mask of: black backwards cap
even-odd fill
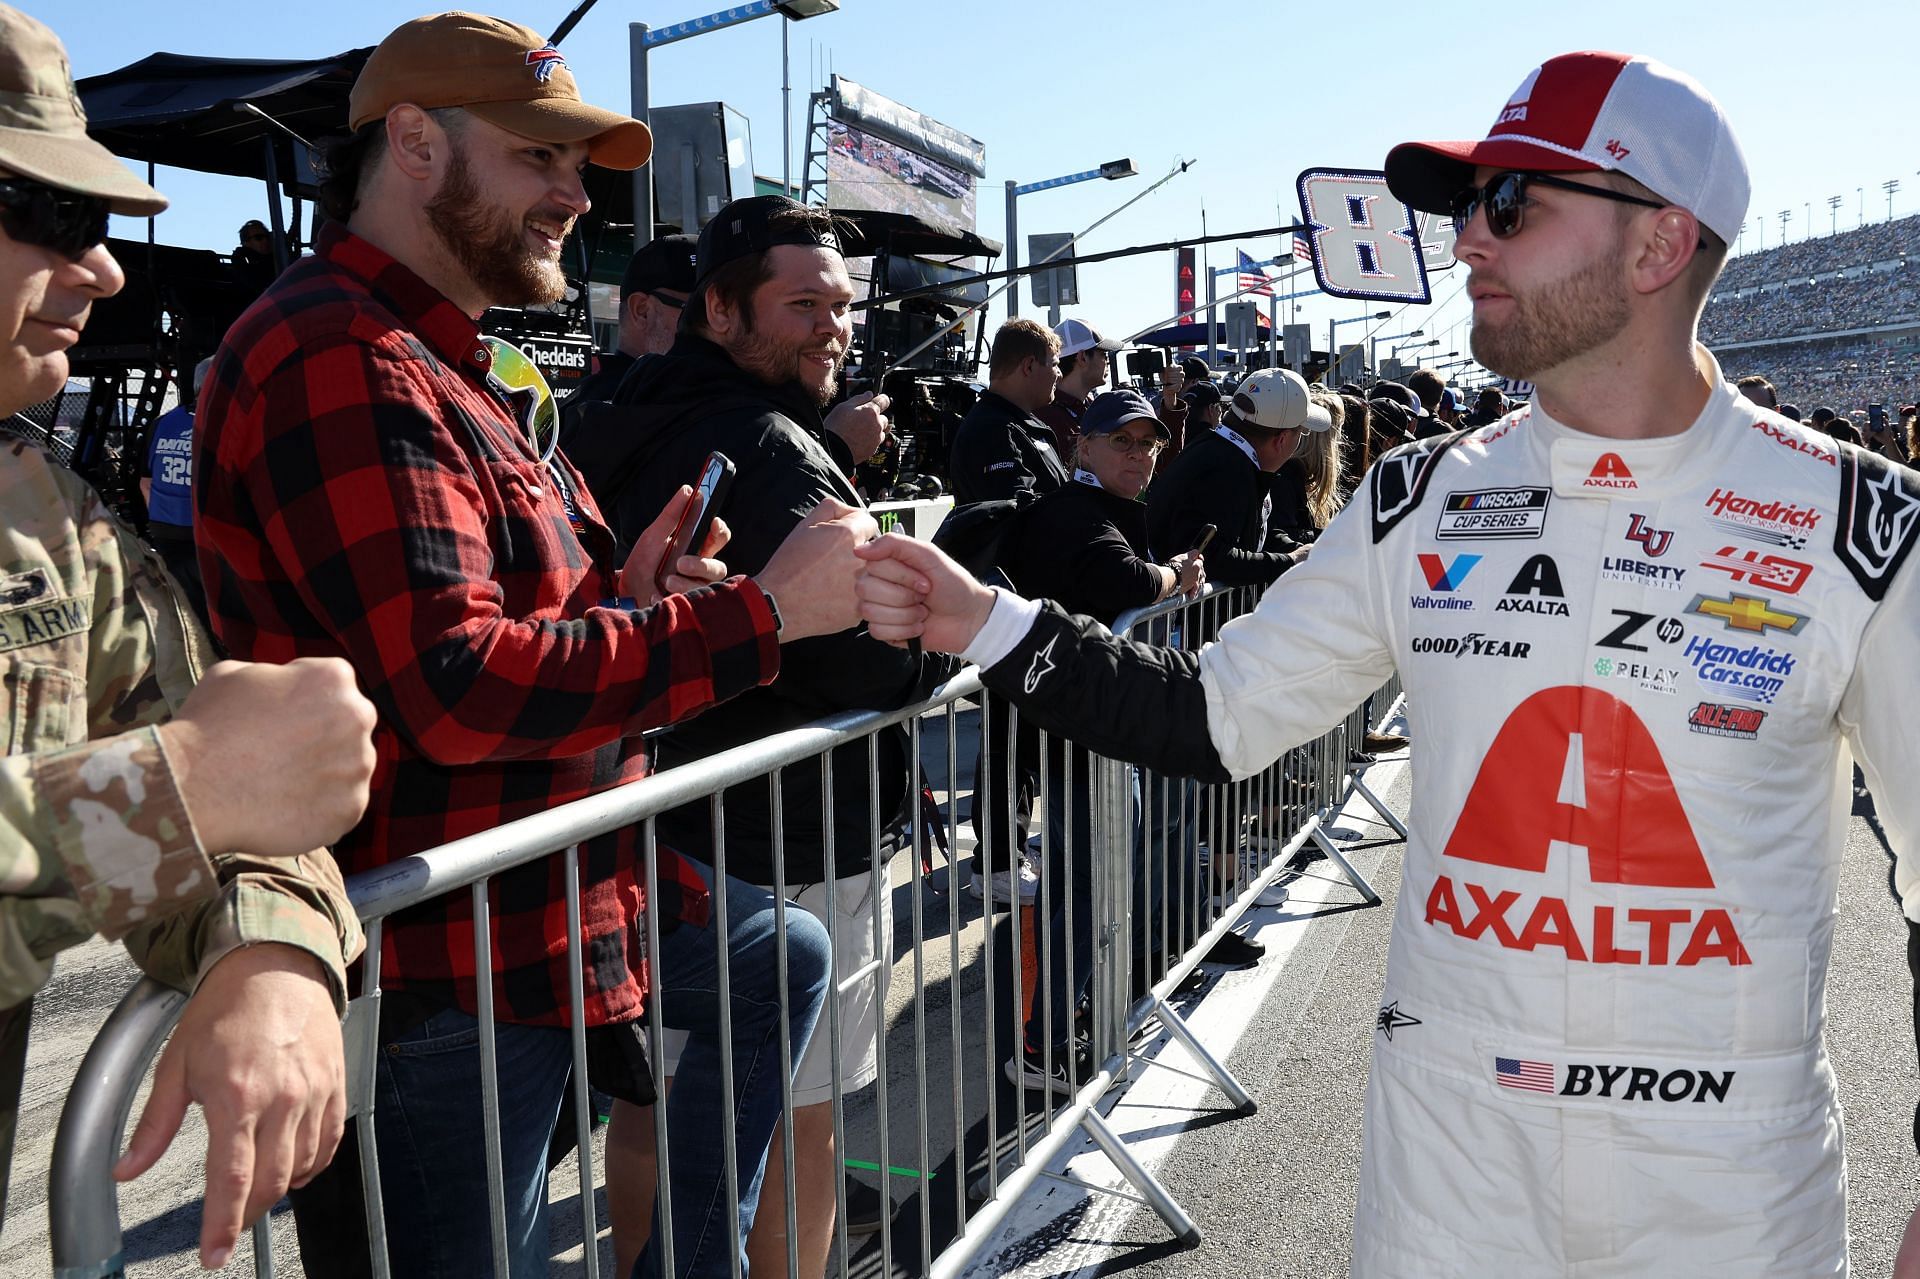
[[[635,293],[664,289],[690,294],[695,284],[694,268],[695,240],[693,236],[672,234],[657,237],[632,255],[624,273],[621,286],[622,302]]]
[[[726,204],[700,232],[695,253],[695,282],[702,283],[727,264],[781,245],[821,247],[843,252],[839,238],[833,232],[800,222],[774,227],[775,216],[787,211],[808,212],[808,207],[782,195],[768,195],[739,199]]]

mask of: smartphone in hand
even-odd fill
[[[685,555],[698,554],[705,545],[714,518],[725,499],[736,469],[730,459],[718,450],[709,454],[694,485],[694,494],[669,538],[667,549],[656,570],[655,586],[662,596],[671,592],[665,580],[673,574],[680,558]]]
[[[1202,526],[1188,552],[1189,555],[1198,555],[1204,552],[1217,533],[1217,526],[1210,523]]]

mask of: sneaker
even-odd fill
[[[1257,965],[1265,953],[1264,944],[1241,934],[1230,932],[1212,947],[1204,958],[1204,962],[1243,968]]]
[[[1363,752],[1372,755],[1395,752],[1407,748],[1411,741],[1406,735],[1376,732],[1370,732],[1365,735],[1362,745]]]
[[[975,875],[968,886],[968,891],[977,900],[985,900],[984,883],[991,882],[992,900],[996,905],[1012,905],[1017,898],[1021,905],[1030,905],[1037,899],[1040,878],[1034,866],[1023,858],[1017,871],[997,871],[989,876]]]
[[[900,1205],[883,1197],[879,1191],[848,1175],[845,1180],[846,1228],[849,1236],[863,1236],[875,1234],[890,1224],[900,1211]]]
[[[1051,1074],[1047,1073],[1043,1056],[1030,1050],[1023,1051],[1019,1056],[1009,1058],[1003,1065],[1003,1074],[1016,1088],[1041,1089],[1064,1095],[1071,1092],[1067,1071],[1067,1054],[1063,1048],[1053,1053],[1053,1069]],[[1083,1086],[1094,1072],[1091,1051],[1084,1046],[1076,1046],[1073,1053],[1074,1067],[1073,1085]]]

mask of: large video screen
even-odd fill
[[[964,172],[834,119],[830,124],[830,140],[827,164],[827,200],[829,207],[907,213],[938,223],[956,223],[968,231],[975,227],[976,196],[972,178]]]

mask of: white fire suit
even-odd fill
[[[1893,878],[1908,919],[1920,919],[1912,840],[1920,825],[1920,740],[1910,724],[1920,569],[1905,563],[1920,531],[1920,477],[1750,405],[1717,371],[1709,405],[1687,431],[1661,440],[1618,441],[1577,433],[1531,408],[1477,431],[1416,443],[1384,458],[1312,554],[1199,656],[1207,735],[1227,772],[1247,776],[1338,720],[1397,666],[1408,691],[1414,785],[1408,845],[1370,1074],[1352,1273],[1358,1276],[1809,1276],[1847,1271],[1842,1119],[1823,1042],[1825,984],[1853,759],[1863,764],[1897,860]],[[1009,681],[1024,709],[1073,699],[1093,681],[1054,618],[1036,623],[988,682]],[[1147,708],[1143,686],[1132,713],[1183,728],[1177,706]],[[1167,660],[1106,641],[1118,666]]]

